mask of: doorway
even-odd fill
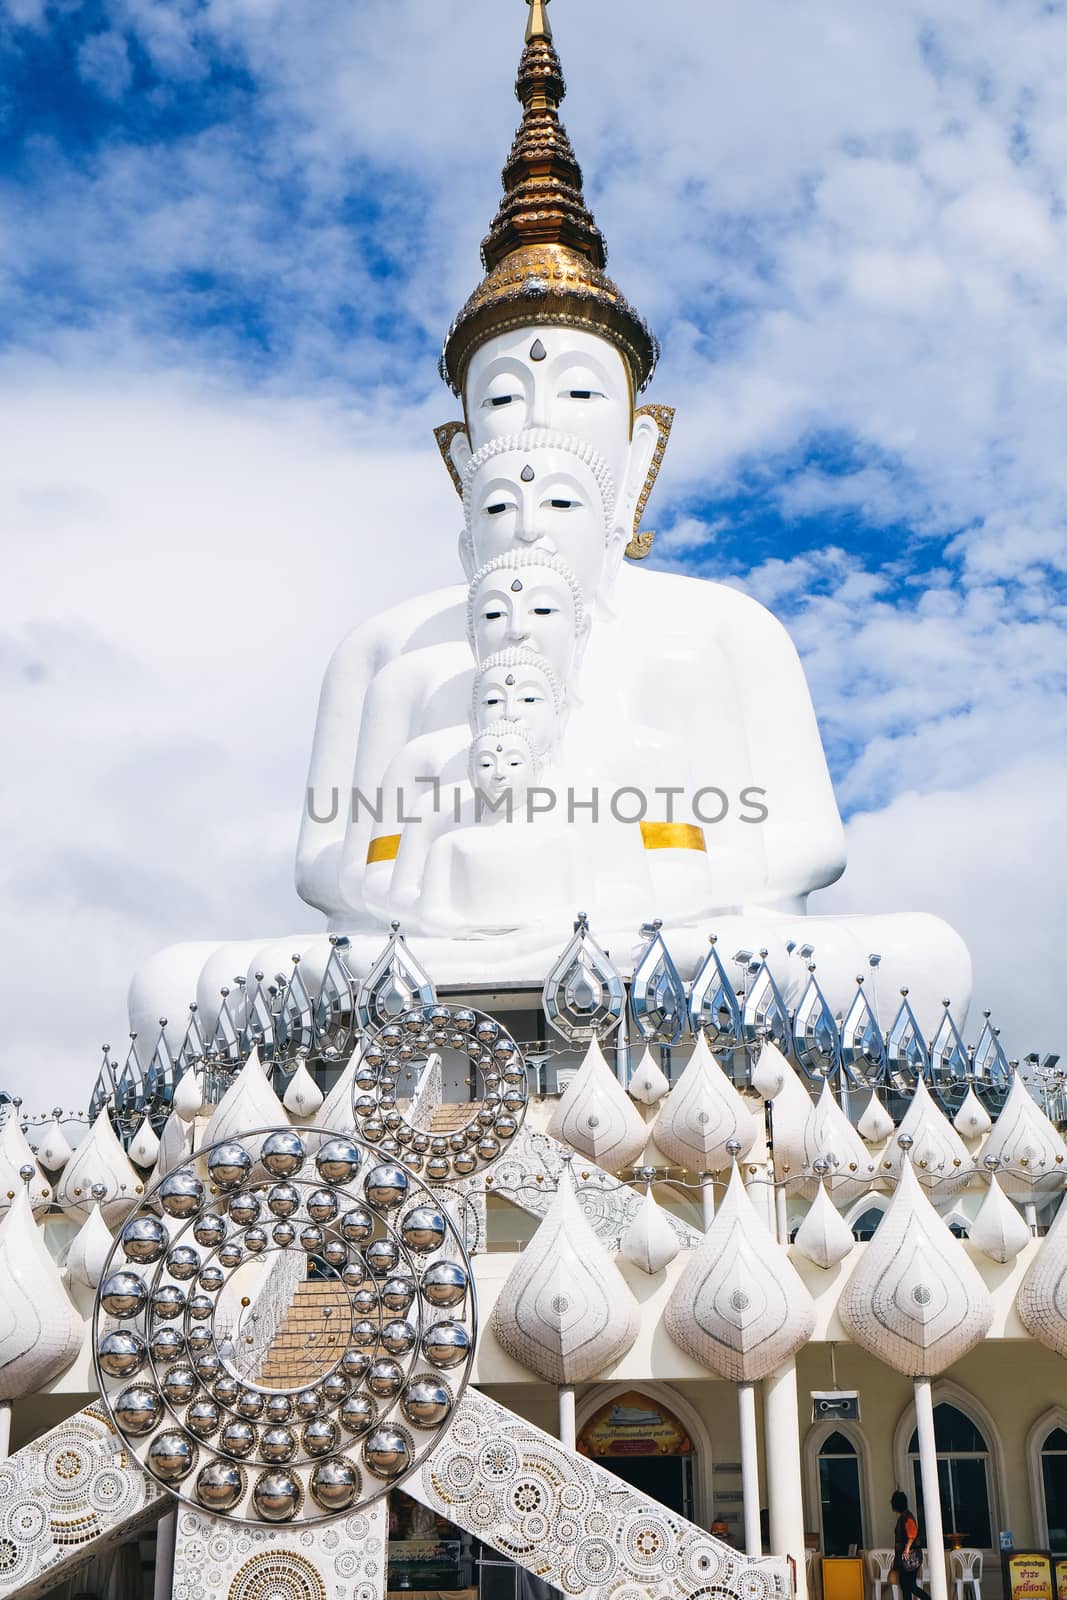
[[[689,1434],[677,1417],[660,1401],[636,1390],[617,1395],[595,1412],[582,1429],[577,1440],[578,1451],[675,1513],[692,1520],[694,1512],[694,1447]]]

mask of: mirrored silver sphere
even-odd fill
[[[396,1361],[386,1358],[380,1358],[371,1362],[364,1381],[367,1388],[376,1398],[393,1399],[398,1395],[403,1385],[403,1373]]]
[[[325,1142],[316,1156],[315,1163],[319,1177],[328,1184],[345,1184],[351,1182],[358,1172],[362,1159],[360,1150],[352,1141],[342,1138],[334,1138]]]
[[[232,1510],[243,1497],[245,1486],[244,1475],[234,1464],[220,1459],[209,1463],[201,1469],[196,1479],[195,1492],[197,1500],[207,1509],[217,1514]]]
[[[197,1438],[206,1439],[218,1429],[221,1419],[221,1413],[218,1405],[207,1399],[202,1399],[189,1406],[185,1418],[185,1425]]]
[[[407,1195],[409,1187],[408,1175],[402,1166],[390,1162],[371,1167],[364,1180],[364,1192],[371,1205],[385,1209],[390,1209],[400,1204]]]
[[[123,1228],[120,1237],[123,1250],[127,1260],[140,1264],[152,1264],[160,1259],[168,1244],[168,1235],[162,1223],[156,1217],[140,1216],[129,1220]]]
[[[467,1272],[459,1263],[448,1261],[436,1261],[426,1268],[421,1278],[421,1288],[424,1299],[432,1306],[439,1309],[451,1309],[462,1303],[468,1291],[469,1285]]]
[[[290,1217],[299,1209],[300,1195],[296,1187],[289,1183],[279,1183],[272,1188],[267,1198],[267,1206],[271,1213],[276,1217],[284,1219]]]
[[[218,1440],[218,1447],[227,1454],[242,1460],[252,1453],[257,1443],[258,1437],[257,1429],[246,1421],[233,1420],[225,1424]]]
[[[401,1476],[411,1464],[413,1456],[410,1444],[405,1435],[396,1428],[384,1426],[375,1428],[365,1440],[362,1451],[364,1462],[370,1472],[380,1480],[389,1481]]]
[[[423,1354],[436,1366],[447,1369],[461,1364],[469,1355],[471,1348],[470,1334],[463,1324],[453,1321],[445,1321],[433,1325],[423,1337]]]
[[[101,1371],[111,1378],[130,1378],[143,1367],[147,1357],[147,1351],[141,1338],[130,1330],[120,1329],[108,1333],[100,1342],[97,1352],[97,1358]]]
[[[386,1323],[382,1328],[381,1341],[384,1348],[391,1356],[401,1357],[408,1354],[415,1346],[417,1339],[417,1330],[408,1320],[395,1319]]]
[[[196,1465],[198,1454],[196,1447],[186,1435],[175,1430],[167,1430],[155,1436],[149,1444],[146,1455],[147,1464],[151,1472],[168,1485],[178,1483],[188,1475]]]
[[[343,1511],[351,1505],[359,1493],[361,1479],[357,1469],[345,1459],[334,1459],[318,1463],[312,1473],[309,1486],[312,1498],[321,1509],[332,1514]]]
[[[336,1449],[339,1439],[339,1430],[337,1424],[329,1418],[323,1417],[308,1422],[302,1431],[301,1442],[305,1453],[313,1458],[329,1455]]]
[[[140,1277],[130,1271],[120,1270],[109,1274],[100,1286],[100,1303],[108,1315],[121,1319],[129,1319],[139,1314],[147,1304],[148,1293],[145,1283]]]
[[[247,1179],[252,1167],[251,1157],[245,1147],[235,1140],[229,1140],[216,1145],[209,1153],[207,1163],[210,1180],[218,1189],[225,1190],[233,1188]]]
[[[123,1390],[113,1402],[112,1407],[116,1420],[125,1433],[139,1437],[149,1433],[159,1422],[163,1413],[162,1403],[156,1389],[136,1383]]]
[[[187,1365],[174,1366],[167,1372],[162,1381],[163,1392],[168,1402],[173,1406],[180,1407],[189,1403],[200,1391],[200,1384],[196,1376]]]
[[[370,1237],[373,1230],[373,1217],[369,1211],[361,1207],[357,1207],[347,1212],[341,1220],[341,1232],[344,1238],[351,1243],[361,1243]]]
[[[193,1247],[186,1245],[180,1245],[171,1250],[167,1258],[167,1271],[178,1281],[187,1281],[195,1276],[199,1270],[201,1261],[200,1253]]]
[[[267,1428],[260,1437],[259,1454],[265,1462],[276,1464],[288,1462],[294,1454],[296,1447],[296,1438],[288,1427],[279,1425]]]
[[[260,1475],[253,1488],[252,1499],[257,1514],[265,1521],[278,1523],[292,1520],[300,1508],[303,1496],[299,1481],[294,1474],[282,1470],[266,1472]]]
[[[444,1242],[447,1232],[447,1224],[444,1215],[435,1207],[420,1205],[412,1208],[402,1219],[399,1230],[401,1239],[407,1248],[419,1254],[427,1254],[439,1248]]]
[[[438,1426],[446,1420],[452,1408],[452,1400],[449,1392],[439,1380],[427,1377],[419,1377],[408,1384],[402,1397],[401,1406],[407,1420],[415,1426],[424,1429]]]
[[[171,1217],[184,1220],[195,1216],[202,1208],[204,1197],[204,1185],[194,1174],[186,1170],[179,1170],[165,1177],[158,1191],[158,1198],[163,1210]]]
[[[262,1164],[272,1176],[284,1178],[292,1176],[300,1170],[306,1157],[306,1150],[302,1139],[294,1131],[281,1130],[271,1134],[264,1142],[261,1157]]]
[[[226,1227],[224,1219],[215,1213],[207,1213],[197,1219],[192,1231],[194,1238],[198,1244],[207,1249],[214,1249],[222,1245],[226,1235]]]

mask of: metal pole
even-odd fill
[[[742,1382],[738,1387],[738,1405],[746,1554],[751,1558],[762,1556],[756,1412],[754,1383]],[[947,1600],[947,1596],[936,1597],[932,1600]]]
[[[804,1533],[805,1523],[803,1502],[796,1360],[790,1358],[764,1381],[764,1429],[771,1553],[778,1557],[792,1557],[796,1567],[796,1600],[807,1600]]]
[[[7,1458],[10,1453],[10,1441],[12,1410],[11,1400],[0,1402],[0,1460]]]
[[[572,1385],[562,1385],[559,1389],[559,1439],[567,1450],[575,1451],[576,1446],[575,1390]]]
[[[937,1455],[931,1386],[929,1378],[915,1378],[914,1391],[924,1512],[926,1547],[929,1570],[929,1587],[931,1600],[948,1600],[944,1539],[937,1467]]]

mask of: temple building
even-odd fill
[[[928,913],[832,917],[808,902],[845,870],[844,836],[803,668],[781,623],[736,588],[651,569],[647,505],[667,457],[673,410],[643,397],[658,363],[657,340],[614,282],[560,111],[565,84],[544,0],[531,0],[515,91],[522,110],[476,285],[446,336],[440,370],[461,415],[437,429],[444,494],[458,494],[464,523],[454,585],[378,613],[341,642],[324,674],[297,850],[297,889],[323,916],[319,934],[173,946],[133,975],[130,1050],[86,1079],[86,1113],[0,1105],[0,1596],[176,1600],[515,1600],[540,1597],[880,1600],[895,1577],[893,1492],[903,1490],[919,1523],[921,1586],[935,1600],[1067,1598],[1067,1110],[1053,1063],[1010,1061],[989,1013],[972,1023],[970,956],[958,934]]]

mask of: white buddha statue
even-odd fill
[[[882,993],[907,983],[915,1013],[931,1027],[948,995],[959,1018],[970,997],[970,957],[954,930],[927,914],[858,917],[809,915],[808,897],[838,879],[845,866],[844,835],[803,670],[789,635],[768,611],[734,587],[637,566],[652,544],[639,525],[667,443],[671,412],[634,403],[656,365],[656,341],[604,271],[605,245],[582,197],[580,172],[556,111],[565,90],[542,4],[533,6],[516,88],[524,115],[504,172],[504,198],[482,250],[487,273],[457,318],[445,345],[441,372],[462,402],[464,420],[438,430],[438,442],[463,506],[462,584],[413,598],[366,621],[338,646],[322,685],[296,862],[297,891],[350,941],[349,960],[357,972],[370,967],[397,913],[436,982],[542,981],[581,909],[623,970],[642,946],[640,926],[656,916],[683,976],[697,968],[713,932],[725,952],[766,949],[787,1002],[796,1000],[808,981],[807,964],[789,951],[812,945],[820,985],[833,1010],[846,1010],[871,953],[879,953]],[[433,782],[462,784],[470,737],[499,727],[510,727],[526,800],[550,786],[555,805],[505,821],[476,814],[470,787],[457,819],[430,805]],[[185,945],[154,959],[133,982],[133,1025],[177,1012],[195,969],[225,970],[225,949]],[[538,713],[516,719],[498,671],[506,651],[531,652],[547,664],[526,678],[559,720],[553,750],[539,750]],[[490,789],[504,778],[484,736],[474,743]],[[544,771],[531,781],[519,744]],[[233,962],[245,971],[249,946],[233,947]],[[420,779],[411,810],[396,802]]]

